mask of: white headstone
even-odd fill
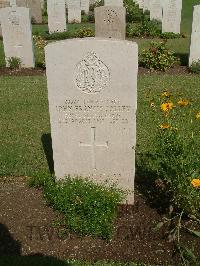
[[[95,37],[108,38],[122,39],[124,40],[125,39],[126,29],[126,10],[124,7],[110,6],[103,6],[95,8]]]
[[[50,33],[57,32],[62,32],[66,31],[67,27],[66,26],[66,15],[65,0],[47,0],[47,4],[48,22],[49,31]]]
[[[107,6],[122,6],[123,8],[123,0],[104,0],[104,5]]]
[[[134,2],[139,5],[139,8],[143,9],[144,5],[144,0],[135,0]]]
[[[10,1],[8,0],[0,0],[0,10],[3,8],[11,6],[10,5]],[[0,16],[0,37],[2,37],[1,21],[1,13]]]
[[[150,1],[152,0],[143,0],[143,11],[150,10]]]
[[[81,23],[81,0],[68,0],[68,23]]]
[[[138,52],[137,44],[132,42],[117,40],[109,40],[92,38],[84,39],[67,40],[47,45],[45,49],[46,59],[49,105],[54,164],[54,168],[57,179],[61,179],[68,175],[86,177],[98,182],[109,181],[117,183],[120,188],[134,190],[135,162],[136,126],[137,90]],[[129,203],[133,203],[133,193],[129,198]]]
[[[163,4],[163,12],[162,29],[162,33],[167,32],[180,33],[181,16],[182,4],[182,0],[165,0]]]
[[[42,12],[40,0],[17,0],[17,6],[20,7],[25,7],[30,8],[32,19],[33,19],[35,23],[41,24],[42,22]]]
[[[5,52],[7,67],[8,65],[8,59],[12,57],[16,57],[21,59],[22,67],[34,67],[34,56],[33,51],[32,32],[30,10],[26,8],[16,7],[9,7],[1,10],[2,24],[3,41],[4,47],[4,52]]]
[[[200,60],[200,5],[196,5],[195,7],[194,5],[193,16],[192,31],[191,36],[190,51],[189,62],[189,66],[194,62],[196,62]]]
[[[161,1],[163,0],[151,0],[150,3],[150,18],[151,20],[156,19],[154,20],[162,21],[162,6]]]
[[[90,3],[89,5],[89,0],[81,0],[81,10],[84,11],[87,15],[89,13],[89,9]]]

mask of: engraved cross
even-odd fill
[[[108,141],[104,142],[106,143],[101,144],[96,142],[96,129],[97,128],[93,127],[91,129],[91,143],[87,143],[79,142],[79,146],[82,147],[91,147],[92,162],[92,166],[94,170],[97,170],[96,163],[96,147],[103,147],[108,149]]]

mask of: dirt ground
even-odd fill
[[[147,263],[159,265],[179,265],[179,257],[174,251],[174,243],[166,237],[166,228],[158,231],[153,230],[156,224],[162,220],[163,215],[158,213],[156,209],[150,207],[143,196],[136,189],[135,205],[131,206],[123,205],[119,206],[118,217],[115,223],[115,230],[113,238],[110,242],[100,239],[94,239],[89,236],[81,237],[79,235],[66,232],[63,235],[63,228],[52,226],[61,217],[58,213],[54,211],[48,206],[43,198],[41,190],[28,187],[26,178],[6,178],[0,178],[0,255],[17,255],[24,256],[36,254],[41,254],[44,256],[51,256],[60,259],[77,259],[89,261],[105,260],[125,262],[130,261]],[[182,236],[184,244],[190,248],[193,246],[196,254],[200,255],[200,239],[193,237],[185,232]]]
[[[45,70],[41,68],[37,68],[31,69],[23,68],[21,69],[13,70],[9,68],[0,68],[0,76],[44,76],[45,74]],[[169,69],[165,72],[161,71],[154,71],[150,72],[150,70],[142,67],[139,67],[139,75],[148,74],[161,74],[159,75],[168,74],[179,75],[183,74],[192,75],[186,66],[176,66],[174,67]]]

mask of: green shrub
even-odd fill
[[[141,23],[142,24],[128,23],[126,29],[127,37],[133,38],[134,37],[142,37],[140,36],[147,37],[159,37],[161,33],[161,26],[160,22],[159,22],[155,20],[150,21],[146,19],[143,19]]]
[[[143,15],[143,13],[141,9],[139,9],[139,6],[131,0],[124,0],[124,6],[126,9],[126,21],[130,23],[132,22],[141,21],[142,21]]]
[[[196,61],[194,61],[189,68],[190,72],[193,73],[199,74],[200,72],[200,60]]]
[[[174,39],[184,37],[180,34],[171,32],[164,32],[166,33],[161,33],[160,36],[162,39]]]
[[[20,58],[16,57],[10,57],[12,58],[8,58],[8,64],[9,68],[13,69],[17,69],[21,68],[21,63],[22,63]]]
[[[94,37],[95,36],[94,31],[93,29],[89,28],[84,28],[77,30],[75,33],[75,37],[78,38],[90,37]]]
[[[165,91],[161,96],[160,103],[158,107],[161,111],[157,110],[160,114],[159,119],[159,123],[155,141],[156,153],[156,167],[158,175],[167,185],[168,190],[171,192],[171,202],[176,208],[180,209],[187,214],[199,216],[200,206],[200,160],[199,138],[198,136],[200,128],[198,115],[196,115],[196,111],[190,107],[191,103],[188,99],[184,99],[173,95]],[[199,188],[193,185],[194,180],[199,180]],[[191,132],[186,127],[191,126],[191,122],[195,131]],[[187,117],[190,121],[187,126],[187,122],[184,117]]]
[[[98,185],[85,179],[68,177],[62,182],[55,182],[52,178],[43,176],[38,179],[34,178],[29,181],[29,185],[37,187],[43,186],[44,195],[49,204],[56,210],[64,214],[65,219],[65,223],[69,230],[84,235],[89,234],[96,237],[101,237],[105,239],[111,238],[113,230],[113,222],[117,214],[117,206],[123,198],[123,193],[114,187],[115,186],[109,188],[103,185]]]
[[[71,37],[68,31],[64,32],[60,32],[52,33],[51,34],[47,32],[41,33],[41,37],[42,37],[46,40],[62,40],[67,39]]]
[[[140,65],[147,68],[151,70],[159,70],[164,71],[169,68],[173,66],[179,60],[174,56],[173,52],[169,51],[166,47],[166,46],[165,42],[152,42],[151,45],[152,46],[148,49],[143,50],[143,51],[140,56]]]

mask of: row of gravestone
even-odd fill
[[[139,5],[139,7],[143,9],[143,11],[147,11],[146,10],[150,11],[150,19],[153,20],[157,20],[162,22],[162,33],[167,32],[180,33],[181,17],[182,4],[182,0],[132,0],[135,2]]]
[[[33,50],[32,31],[30,13],[28,8],[21,7],[17,7],[15,1],[11,0],[12,7],[5,8],[1,8],[0,15],[2,27],[4,49],[7,65],[8,67],[8,62],[9,58],[14,57],[20,58],[23,67],[34,67],[34,55]],[[106,38],[125,39],[125,34],[126,24],[125,20],[126,14],[124,7],[116,6],[103,6],[95,8],[95,36],[97,37]],[[199,6],[195,6],[194,9],[193,24],[193,28],[191,37],[190,56],[189,60],[189,64],[200,59],[200,49],[198,45],[198,39],[200,38],[199,25],[199,15],[200,13]],[[53,8],[49,16],[54,18],[54,23],[62,17],[60,13],[53,13]],[[63,9],[60,8],[64,15]],[[59,0],[61,4],[62,1]],[[66,22],[63,24],[66,25]]]

